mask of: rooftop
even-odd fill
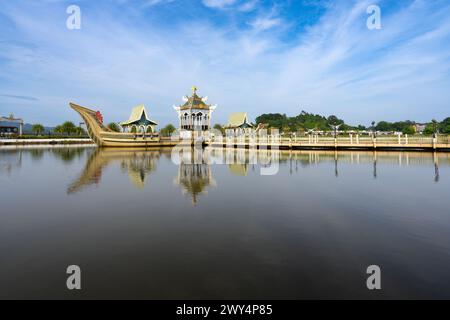
[[[229,119],[227,125],[226,124],[225,128],[237,128],[242,126],[246,124],[247,125],[251,127],[253,126],[248,122],[248,120],[247,113],[243,112],[239,112],[237,113],[232,113],[229,117]]]
[[[148,118],[148,114],[146,110],[144,105],[143,104],[133,108],[129,118],[128,120],[120,123],[120,125],[124,126],[129,125],[136,124],[143,121],[153,125],[157,125],[158,124],[154,121]]]
[[[180,110],[193,109],[210,109],[211,107],[210,105],[206,104],[207,98],[208,97],[201,97],[197,95],[197,87],[193,85],[192,89],[192,93],[193,92],[191,97],[186,96],[182,98],[186,101],[185,102],[184,104],[180,106]]]

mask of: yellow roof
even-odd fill
[[[207,110],[211,108],[211,106],[205,103],[206,99],[202,97],[197,95],[197,87],[193,85],[192,90],[193,93],[191,97],[185,97],[186,99],[185,103],[183,105],[179,106],[180,110],[195,109],[205,109]]]
[[[236,113],[232,113],[229,117],[228,123],[227,123],[226,127],[230,128],[234,128],[239,127],[246,123],[250,126],[252,126],[248,121],[247,117],[247,113],[243,112],[240,112]]]
[[[133,108],[129,118],[128,120],[120,123],[120,125],[127,125],[140,121],[144,113],[144,115],[146,120],[150,122],[155,125],[157,125],[158,124],[154,121],[148,118],[148,114],[143,104],[140,105]]]

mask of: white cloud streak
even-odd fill
[[[236,0],[202,0],[203,4],[208,7],[211,8],[217,8],[221,9],[228,6],[232,5],[236,3]]]

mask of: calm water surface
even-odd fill
[[[226,150],[186,151],[173,157],[170,149],[145,151],[83,147],[57,148],[44,147],[31,149],[0,148],[0,272],[1,298],[174,298],[182,299],[209,298],[299,299],[304,298],[450,298],[450,154],[378,152],[329,152],[323,151],[261,152],[255,155],[243,150]],[[66,267],[74,263],[82,268],[82,291],[75,292],[66,290]],[[374,292],[366,289],[366,267],[374,263],[382,268],[382,291]],[[280,161],[277,175],[260,175],[268,158]],[[225,159],[230,164],[217,164]]]

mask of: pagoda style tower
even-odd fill
[[[210,105],[206,104],[208,97],[201,97],[197,95],[197,86],[192,88],[192,97],[183,96],[184,105],[174,106],[174,109],[178,112],[180,138],[185,139],[189,139],[201,137],[208,138],[211,126],[211,114],[216,109],[217,105]]]

